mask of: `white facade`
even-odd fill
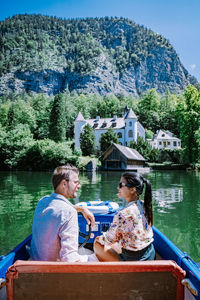
[[[182,148],[181,147],[181,140],[175,137],[172,133],[168,131],[158,130],[151,141],[150,138],[148,141],[152,147],[153,148],[162,149],[164,148],[173,150]]]
[[[145,130],[142,125],[138,121],[137,117],[134,113],[132,109],[125,108],[126,110],[123,117],[118,118],[116,115],[112,118],[100,118],[99,116],[94,119],[84,119],[80,111],[74,121],[74,125],[75,147],[80,149],[80,135],[84,129],[85,124],[89,124],[93,128],[96,139],[97,145],[97,149],[100,150],[100,144],[99,142],[102,134],[107,132],[107,130],[111,127],[118,136],[121,145],[125,146],[129,145],[131,141],[137,141],[138,136],[145,138]]]

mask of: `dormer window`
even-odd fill
[[[122,133],[120,132],[117,133],[118,138],[122,138]]]
[[[102,125],[103,128],[107,126],[107,122],[105,120]]]
[[[98,123],[96,123],[98,122],[94,123],[93,128],[97,128],[98,127]]]

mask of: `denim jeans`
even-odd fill
[[[150,245],[143,249],[138,251],[132,251],[124,249],[122,249],[122,253],[119,256],[120,261],[140,261],[151,260],[155,260],[155,250],[153,244],[151,243]]]

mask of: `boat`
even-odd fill
[[[164,299],[189,300],[200,299],[200,270],[197,264],[185,253],[184,253],[177,247],[162,233],[157,228],[153,226],[154,238],[154,244],[156,251],[156,261],[130,262],[100,262],[78,263],[32,261],[28,260],[31,235],[29,236],[9,253],[5,256],[0,257],[0,299],[4,300],[43,299],[96,299],[118,299],[122,300],[129,299],[139,299],[150,300],[148,299],[160,300]],[[80,232],[79,239],[80,246],[86,250],[91,251],[95,237],[108,229],[113,219],[115,212],[111,211],[109,212],[106,207],[106,213],[95,213],[95,226],[90,228],[81,214],[78,216]]]

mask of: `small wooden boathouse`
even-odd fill
[[[102,165],[102,169],[107,170],[121,170],[138,171],[142,169],[145,169],[145,160],[143,156],[137,151],[134,149],[128,147],[113,143],[102,155],[100,158]]]

